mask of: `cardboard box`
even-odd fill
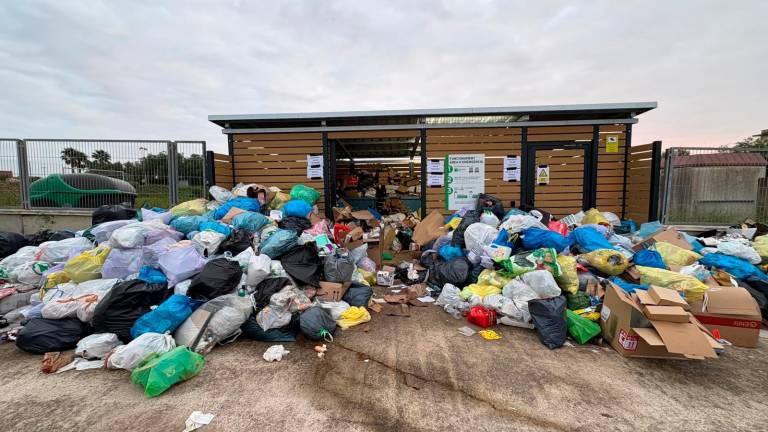
[[[384,286],[392,286],[394,283],[394,278],[395,268],[390,266],[382,266],[381,270],[377,271],[377,285]]]
[[[351,285],[351,282],[337,283],[324,281],[320,281],[320,287],[315,295],[321,300],[334,301],[340,301],[348,289]]]
[[[655,286],[651,286],[648,291],[649,297],[653,300],[653,304],[659,306],[679,306],[686,310],[690,309],[688,304],[676,290]]]
[[[689,315],[681,306],[661,306],[649,305],[644,307],[643,311],[647,318],[652,321],[654,320],[663,321],[684,323],[689,322]]]
[[[604,299],[600,320],[603,338],[618,352],[624,357],[642,357],[672,359],[693,359],[716,358],[715,349],[723,348],[706,331],[692,315],[688,314],[689,318],[688,322],[673,322],[648,319],[642,309],[643,305],[614,284],[609,284]]]
[[[440,237],[445,231],[443,222],[444,218],[440,211],[434,210],[429,215],[416,225],[412,236],[412,240],[421,246],[436,238]]]
[[[713,287],[705,293],[704,301],[691,303],[693,315],[710,331],[718,330],[720,337],[736,346],[753,348],[758,346],[762,318],[757,304],[748,291],[740,287]]]
[[[692,245],[686,240],[684,236],[675,229],[671,227],[660,231],[650,237],[644,241],[633,247],[634,252],[645,249],[657,242],[666,242],[687,250],[692,250]]]

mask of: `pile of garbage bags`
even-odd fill
[[[364,247],[349,251],[331,234],[334,226],[318,215],[316,203],[321,194],[308,186],[298,185],[285,192],[273,187],[240,184],[231,190],[215,186],[209,190],[213,200],[195,199],[168,209],[132,209],[119,206],[102,206],[93,212],[93,226],[80,232],[43,230],[30,236],[0,231],[0,304],[5,340],[15,341],[17,348],[30,353],[44,355],[44,371],[97,368],[132,370],[131,381],[142,386],[147,396],[157,396],[176,383],[195,376],[205,366],[204,356],[219,345],[243,338],[265,341],[294,341],[301,334],[312,340],[332,340],[336,328],[354,325],[368,310],[371,264]],[[350,289],[353,305],[325,293],[321,285],[328,281],[348,286],[353,283],[368,288],[368,293]],[[351,222],[345,225],[351,231],[362,223]],[[63,353],[75,349],[75,359]],[[171,368],[175,371],[171,376],[164,373]],[[369,271],[358,268],[361,262]]]
[[[723,272],[727,273],[726,284],[746,288],[755,300],[764,319],[768,319],[768,277],[765,272],[768,267],[768,227],[760,225],[741,226],[692,236],[654,222],[637,227],[633,221],[623,221],[615,214],[594,209],[570,215],[559,220],[541,209],[516,209],[504,210],[500,201],[491,196],[481,195],[475,206],[466,207],[445,218],[438,211],[424,219],[441,218],[442,226],[432,231],[422,248],[420,264],[429,270],[428,288],[437,296],[435,303],[457,319],[465,319],[476,326],[487,328],[497,324],[534,329],[545,346],[555,348],[562,346],[569,337],[579,345],[601,338],[600,316],[604,294],[609,285],[616,285],[629,294],[655,286],[674,289],[689,303],[702,302],[708,289],[723,285]]]

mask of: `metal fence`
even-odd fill
[[[695,225],[730,225],[741,222],[748,218],[758,222],[768,223],[768,178],[766,174],[768,167],[768,148],[745,149],[729,148],[669,148],[662,163],[662,192],[661,219],[664,224]]]
[[[205,162],[206,146],[205,141],[114,140],[35,139],[0,139],[0,207],[33,209],[52,208],[93,208],[106,204],[124,204],[137,207],[158,207],[167,208],[183,201],[206,196]]]

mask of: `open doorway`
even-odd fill
[[[421,151],[419,131],[377,131],[375,132],[359,132],[354,136],[350,135],[333,138],[329,137],[329,144],[333,149],[331,153],[334,158],[333,184],[335,193],[335,203],[343,201],[351,206],[353,210],[372,210],[383,216],[400,213],[420,213],[422,208]]]

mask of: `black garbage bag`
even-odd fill
[[[326,257],[324,264],[324,280],[329,282],[342,283],[351,281],[352,275],[355,269],[355,265],[352,259],[348,256],[343,256],[335,254]]]
[[[460,287],[465,286],[470,274],[472,266],[470,262],[464,257],[458,257],[449,261],[435,260],[429,268],[429,284],[442,287],[447,283]]]
[[[42,229],[36,233],[25,236],[26,240],[29,245],[38,246],[43,242],[52,241],[58,241],[66,239],[75,237],[75,233],[70,231],[65,230],[59,231],[54,231],[47,229]]]
[[[373,290],[371,287],[361,283],[353,282],[344,295],[343,294],[342,300],[348,303],[350,306],[367,307],[369,303],[369,301],[373,294]]]
[[[478,265],[473,265],[470,270],[469,276],[466,282],[465,282],[467,285],[477,283],[480,273],[486,268],[481,265],[482,264],[476,264]]]
[[[761,289],[768,288],[768,284],[752,276],[751,276],[746,280],[737,280],[738,285],[746,289],[755,300],[758,305],[758,307],[764,320],[768,320],[768,296]],[[748,279],[751,282],[747,282]]]
[[[402,283],[409,284],[415,284],[420,283],[425,281],[427,274],[427,270],[416,271],[416,278],[414,279],[411,278],[408,273],[408,265],[403,265],[395,268],[395,279],[399,279]]]
[[[130,331],[136,320],[144,314],[150,311],[151,306],[160,304],[169,296],[173,294],[173,290],[167,290],[167,284],[150,284],[138,279],[119,282],[113,286],[95,308],[92,323],[95,333],[115,333],[125,344],[132,340]]]
[[[318,306],[313,306],[301,313],[299,319],[301,331],[305,337],[311,340],[322,340],[325,336],[333,334],[336,328],[336,322],[333,318],[330,312]]]
[[[419,263],[422,267],[427,268],[431,267],[435,261],[440,260],[439,254],[436,252],[426,252],[421,255],[419,259]]]
[[[119,220],[133,219],[136,215],[136,210],[119,205],[103,205],[92,212],[92,225],[96,225],[105,222]]]
[[[285,271],[297,282],[317,287],[319,287],[320,278],[323,270],[323,263],[313,242],[299,246],[295,247],[279,257],[279,259]]]
[[[259,341],[272,342],[294,342],[299,332],[298,319],[298,314],[296,314],[296,319],[286,326],[278,328],[272,328],[266,331],[261,328],[255,318],[255,314],[252,314],[241,327],[242,337]]]
[[[481,214],[485,211],[491,211],[501,220],[504,218],[505,214],[504,208],[502,202],[497,198],[491,195],[485,194],[479,194],[476,204],[476,210]]]
[[[566,309],[567,302],[564,296],[561,296],[545,299],[533,299],[528,302],[529,311],[534,325],[540,340],[547,348],[552,349],[560,347],[565,343],[567,336]]]
[[[251,247],[252,235],[246,230],[233,230],[230,236],[221,243],[218,250],[219,255],[229,251],[233,256],[238,254]]]
[[[481,222],[480,218],[482,213],[476,210],[472,210],[466,212],[461,221],[458,227],[453,232],[451,243],[453,245],[465,249],[466,247],[464,236],[466,230],[471,224]]]
[[[291,280],[284,277],[277,277],[275,278],[268,278],[260,282],[255,288],[253,295],[253,301],[257,310],[260,310],[269,304],[271,296],[279,291],[286,286],[291,284]]]
[[[412,242],[412,230],[397,230],[396,237],[402,246],[402,250],[409,250],[410,246]]]
[[[237,261],[232,260],[225,258],[217,258],[207,262],[200,273],[193,278],[188,290],[187,294],[190,298],[203,300],[207,301],[223,295],[232,293],[237,287],[242,277],[242,271]]]
[[[28,245],[28,243],[24,236],[20,234],[12,232],[0,231],[0,259],[4,258],[13,254],[17,252],[20,248]]]
[[[311,222],[307,218],[296,216],[288,216],[283,218],[278,223],[278,227],[282,229],[291,230],[296,232],[300,236],[304,230],[312,227]]]
[[[54,319],[35,318],[29,321],[19,332],[16,341],[16,346],[23,351],[35,354],[44,354],[48,352],[64,351],[74,349],[77,345],[78,341],[92,332],[91,327],[76,318]]]

